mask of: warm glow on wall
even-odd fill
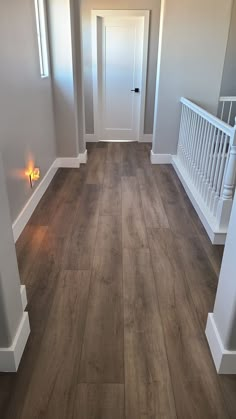
[[[36,180],[37,182],[40,178],[40,169],[38,168],[33,168],[30,164],[31,168],[30,166],[25,173],[28,178],[29,176],[30,185],[32,189]]]

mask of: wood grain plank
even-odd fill
[[[147,227],[159,228],[160,227],[164,228],[168,228],[169,224],[168,220],[163,204],[161,196],[155,183],[150,181],[150,177],[152,178],[149,173],[147,168],[146,170],[141,169],[137,169],[137,176],[139,184],[141,197],[145,223]]]
[[[156,298],[156,293],[154,279],[151,264],[150,253],[148,249],[136,250],[124,249],[124,302],[125,324],[125,385],[126,417],[131,419],[140,418],[176,418],[175,406],[171,381],[160,315]]]
[[[101,215],[121,215],[121,185],[116,185],[118,186],[110,187],[106,187],[104,186],[101,193],[100,214]]]
[[[88,312],[80,368],[79,381],[85,383],[124,383],[123,335],[123,318],[122,283],[122,258],[120,232],[121,228],[116,217],[100,217],[100,227],[96,242],[88,306]]]
[[[191,294],[193,303],[199,320],[203,331],[205,331],[208,313],[213,311],[216,292],[217,289],[218,279],[212,267],[210,262],[205,253],[200,241],[182,237],[177,237],[176,242],[178,250],[178,254],[182,262],[183,269],[183,273],[185,273],[186,280]]]
[[[173,232],[181,233],[186,236],[193,236],[197,234],[201,243],[214,270],[217,275],[219,274],[224,248],[223,246],[213,246],[210,241],[198,216],[186,194],[186,193],[173,168],[169,165],[163,165],[161,166],[156,166],[152,167],[152,175],[151,179],[155,179],[156,182],[163,201],[168,205],[169,213],[169,217]],[[180,228],[175,226],[178,220],[177,219],[179,214]],[[184,223],[184,219],[186,220],[186,224]]]
[[[128,177],[129,176],[136,176],[137,162],[135,158],[135,147],[133,143],[124,143],[123,145],[122,143],[121,154],[121,172],[122,176]]]
[[[122,177],[122,223],[123,245],[124,248],[143,248],[148,246],[147,240],[146,229],[142,209],[141,199],[138,185],[136,177]]]
[[[96,241],[95,252],[99,252],[99,247],[105,254],[106,250],[110,250],[114,249],[117,253],[119,255],[122,249],[121,226],[121,218],[118,216],[100,216],[98,225]]]
[[[121,162],[121,149],[122,145],[119,143],[108,143],[107,148],[107,161],[110,162],[120,164]]]
[[[121,182],[121,167],[120,165],[115,163],[111,163],[108,161],[105,166],[104,181],[103,183],[104,187],[113,187],[119,185]]]
[[[93,252],[95,244],[99,213],[100,191],[101,190],[99,185],[85,185],[84,189],[81,195],[80,202],[76,213],[73,219],[73,223],[67,234],[67,239],[65,243],[63,258],[63,268],[66,270],[90,270],[92,265]]]
[[[40,248],[48,230],[48,227],[40,226],[33,226],[28,224],[25,228],[18,240],[16,244],[17,259],[21,281],[22,284],[27,284],[27,280],[30,273],[34,267],[34,263],[37,256],[40,250]]]
[[[99,418],[104,419],[125,419],[124,410],[124,385],[120,384],[80,384],[77,388],[77,393],[76,398],[73,419],[95,419]]]
[[[105,167],[104,182],[101,195],[100,210],[100,215],[114,215],[121,214],[121,182],[120,169],[120,165],[108,162]]]
[[[44,291],[44,288],[49,280],[58,274],[61,270],[62,262],[63,251],[65,243],[64,239],[56,237],[52,234],[47,233],[44,238],[41,245],[36,257],[32,261],[28,260],[27,272],[27,276],[25,276],[25,282],[29,304],[31,299],[34,294],[40,292],[40,290]]]
[[[21,418],[28,419],[35,417],[66,419],[72,416],[79,363],[87,306],[90,272],[62,272],[58,280],[58,284],[55,298],[43,339],[39,356],[34,369],[28,390]],[[50,374],[45,374],[41,371],[50,371]]]
[[[173,168],[169,168],[169,164],[168,166],[163,165],[161,168],[155,169],[153,171],[155,178],[156,183],[161,196],[165,211],[168,219],[169,225],[171,229],[174,233],[188,237],[192,237],[197,235],[196,227],[192,219],[190,213],[186,209],[183,203],[183,199],[178,189],[175,184],[175,179],[177,175],[173,172]]]
[[[35,225],[48,226],[53,218],[54,215],[60,203],[60,195],[62,192],[68,176],[69,176],[70,171],[65,169],[59,169],[46,192],[45,193],[39,203],[31,217],[28,224]]]
[[[191,296],[186,280],[182,264],[178,257],[177,246],[174,235],[167,229],[157,230],[149,230],[149,240],[151,251],[157,291],[166,345],[167,354],[169,362],[177,412],[177,416],[183,418],[202,418],[206,419],[215,418],[228,418],[226,406],[221,391],[217,375],[210,354],[206,341],[205,336],[202,331],[196,314]]]
[[[103,147],[104,148],[95,148],[90,152],[88,156],[89,160],[89,165],[86,178],[86,184],[96,184],[100,185],[103,184],[104,177],[105,165],[107,153],[107,148]]]
[[[72,226],[74,222],[75,214],[77,210],[77,204],[68,204],[64,202],[64,203],[59,206],[58,207],[51,222],[49,226],[49,231],[57,237],[67,237],[68,233],[68,231],[71,231]]]

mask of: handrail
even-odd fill
[[[236,126],[231,126],[187,99],[182,97],[180,100],[182,104],[179,138],[176,160],[188,180],[200,198],[202,210],[209,219],[214,219],[214,223],[217,229],[227,229],[233,199],[236,182]]]
[[[234,128],[223,121],[202,108],[189,100],[183,97],[181,97],[180,102],[185,105],[191,109],[206,120],[222,131],[226,134],[230,136],[234,133]]]
[[[236,102],[236,96],[231,96],[233,97],[229,96],[223,96],[219,98],[219,102]]]

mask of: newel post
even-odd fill
[[[234,193],[236,181],[236,117],[235,119],[235,125],[233,129],[233,133],[230,140],[229,149],[229,156],[225,173],[223,189],[220,199],[217,211],[217,219],[219,224],[219,228],[227,228],[229,219],[231,212]]]

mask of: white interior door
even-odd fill
[[[97,60],[101,62],[100,70],[102,73],[99,78],[101,85],[99,91],[99,95],[101,130],[101,140],[110,141],[137,141],[139,137],[140,118],[141,106],[142,72],[144,37],[144,19],[140,17],[103,17],[101,24],[101,48],[97,48],[102,57]],[[136,92],[133,90],[140,89]]]

